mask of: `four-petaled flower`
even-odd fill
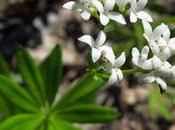
[[[148,1],[149,0],[137,0],[139,1],[135,0],[131,0],[130,16],[130,21],[133,23],[137,22],[137,19],[139,19],[150,22],[154,22],[153,21],[152,17],[146,12],[141,10],[144,9]]]
[[[123,79],[123,74],[121,69],[120,68],[125,62],[126,61],[126,57],[124,51],[116,60],[115,59],[113,63],[111,63],[112,67],[108,70],[111,74],[110,78],[109,79],[109,83],[112,84],[116,82],[118,83],[122,81]]]
[[[106,40],[106,34],[102,31],[100,31],[98,35],[96,40],[94,40],[92,36],[88,35],[85,35],[79,38],[78,39],[78,40],[87,44],[92,48],[92,61],[95,62],[102,56],[102,58],[106,58],[108,60],[112,62],[111,59],[113,59],[113,55],[114,55],[111,47],[105,46],[104,45],[104,44]]]
[[[126,24],[126,22],[122,14],[118,13],[119,12],[114,12],[113,9],[115,5],[115,0],[106,0],[106,1],[103,7],[103,4],[99,1],[94,1],[94,5],[98,10],[100,14],[100,21],[102,25],[106,25],[108,24],[110,19],[122,24]]]
[[[81,17],[85,20],[89,20],[91,15],[90,8],[91,6],[92,8],[93,4],[92,0],[80,0],[77,2],[71,1],[64,4],[63,7],[64,8],[71,10],[75,10],[76,11],[81,12]]]

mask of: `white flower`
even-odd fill
[[[81,17],[85,20],[89,20],[91,15],[90,8],[91,7],[93,6],[92,1],[93,0],[80,0],[77,2],[71,1],[64,4],[63,7],[64,8],[71,10],[73,10],[77,11],[81,13]]]
[[[116,0],[116,3],[119,8],[124,9],[127,4],[128,4],[129,0]]]
[[[116,82],[118,83],[122,81],[123,79],[123,74],[120,68],[124,63],[125,63],[126,59],[125,53],[122,53],[112,64],[112,66],[110,70],[108,71],[112,74],[111,75],[109,79],[109,83],[112,84]]]
[[[175,53],[175,38],[170,38],[170,31],[167,25],[163,24],[162,24],[155,28],[155,30],[153,31],[151,26],[148,22],[144,21],[143,22],[144,29],[145,31],[144,36],[148,42],[150,47],[151,48],[154,55],[158,56],[161,60],[165,62],[166,60],[167,62],[167,59]]]
[[[110,19],[122,24],[126,24],[126,22],[122,14],[118,13],[119,12],[114,12],[112,11],[115,5],[115,0],[106,0],[104,7],[103,4],[99,1],[94,1],[94,4],[95,6],[98,10],[100,14],[100,21],[102,25],[106,25],[108,24]]]
[[[92,36],[88,35],[85,35],[79,38],[78,39],[78,40],[87,44],[92,48],[92,58],[93,62],[94,62],[98,61],[101,56],[102,56],[103,60],[105,58],[111,62],[113,62],[114,56],[115,58],[112,48],[108,46],[104,46],[103,44],[105,43],[106,39],[106,34],[102,31],[100,31],[96,40],[94,40]]]
[[[140,54],[139,50],[137,48],[133,48],[132,51],[132,60],[133,64],[143,69],[145,69],[145,63],[147,60],[149,52],[149,47],[148,46],[144,46]]]
[[[147,13],[144,11],[141,10],[144,9],[148,1],[149,0],[137,0],[139,1],[135,0],[131,0],[130,16],[130,21],[133,23],[137,22],[137,19],[139,19],[150,22],[153,22],[153,20],[151,16]]]

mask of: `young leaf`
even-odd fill
[[[82,129],[78,128],[75,127],[71,124],[67,122],[54,117],[50,119],[49,120],[48,125],[48,129],[46,130],[80,130]]]
[[[61,81],[62,69],[62,56],[61,49],[59,45],[57,45],[52,51],[50,55],[46,58],[40,66],[40,68],[43,78],[45,82],[45,86],[46,96],[50,104],[52,103],[54,99],[58,89],[58,87]]]
[[[67,108],[62,109],[64,110],[59,110],[58,113],[58,117],[64,120],[66,120],[70,122],[87,123],[103,123],[111,121],[115,119],[118,115],[118,113],[110,108],[106,107],[99,106],[95,105],[77,105],[75,106],[71,106]]]
[[[9,69],[7,64],[1,55],[0,56],[0,74],[1,74],[5,75],[9,77],[10,76]]]
[[[88,74],[86,74],[83,78],[78,81],[66,94],[59,100],[55,107],[55,109],[60,109],[65,107],[68,106],[72,105],[76,103],[77,104],[79,104],[79,100],[82,100],[87,98],[87,96],[91,96],[89,95],[99,90],[105,83],[106,82],[99,78],[98,79],[94,79],[92,75]]]
[[[40,115],[28,114],[20,114],[22,115],[17,115],[7,119],[8,120],[6,120],[1,124],[0,125],[0,130],[35,130],[42,122],[44,118],[44,117]]]
[[[30,90],[32,96],[41,104],[44,102],[44,85],[39,69],[38,70],[37,66],[31,56],[25,49],[21,48],[20,49],[17,54],[17,59],[18,67],[24,80],[27,85],[27,86]]]
[[[4,76],[0,76],[0,93],[1,93],[10,101],[14,104],[28,111],[30,111],[34,112],[38,111],[38,108],[35,102],[29,94],[25,91],[17,84],[10,79]]]

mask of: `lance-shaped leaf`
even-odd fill
[[[50,104],[52,103],[54,99],[58,89],[58,87],[61,81],[62,69],[62,56],[61,49],[59,45],[57,45],[52,51],[50,54],[43,62],[40,66],[40,68],[43,78],[45,82],[45,86],[46,96]]]
[[[156,87],[156,85],[154,85],[153,84],[152,89],[149,96],[148,103],[148,108],[151,118],[155,120],[159,118],[160,117],[162,117],[166,119],[167,120],[172,120],[172,118],[173,118],[171,113],[164,100],[162,99],[164,98],[160,93]]]
[[[10,79],[4,76],[0,75],[0,93],[1,93],[10,101],[14,104],[28,111],[30,111],[34,112],[38,111],[38,106],[37,106],[35,101],[33,99],[26,91],[17,84]]]
[[[9,118],[2,123],[0,125],[0,130],[36,130],[42,122],[44,118],[42,115],[38,115],[26,114],[20,114],[22,115],[17,115],[10,118]]]
[[[40,71],[36,64],[29,53],[26,50],[22,48],[21,47],[17,54],[17,61],[18,67],[20,71],[21,75],[22,75],[25,82],[30,91],[32,96],[33,96],[41,105],[44,100],[44,84],[41,76]]]
[[[70,122],[87,123],[103,123],[111,121],[117,118],[118,114],[118,113],[110,108],[101,106],[93,105],[74,105],[76,106],[71,106],[67,108],[62,109],[64,110],[59,110],[57,116],[62,119]]]
[[[88,97],[93,93],[98,91],[105,83],[106,82],[99,78],[98,79],[94,79],[93,75],[87,74],[84,76],[66,93],[65,94],[58,102],[55,107],[55,109],[60,109],[65,107],[68,106],[72,105],[76,103],[77,104],[79,104],[79,100],[83,100],[85,101],[87,97]]]
[[[0,74],[1,74],[5,75],[9,77],[10,76],[10,72],[7,64],[1,55],[0,56]]]
[[[65,121],[59,119],[55,117],[53,117],[49,119],[48,125],[48,129],[46,130],[82,130],[79,128],[77,128],[72,125],[72,124]]]

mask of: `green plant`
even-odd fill
[[[58,88],[62,80],[62,56],[60,47],[56,46],[51,53],[38,67],[34,61],[29,53],[24,49],[20,48],[16,58],[17,62],[18,68],[23,79],[24,87],[21,86],[13,80],[2,58],[0,58],[1,65],[0,86],[0,93],[5,97],[3,100],[4,102],[8,100],[13,105],[18,108],[17,115],[12,116],[11,114],[8,118],[0,124],[0,130],[81,130],[73,126],[72,123],[103,123],[114,120],[117,117],[118,113],[110,108],[102,106],[95,105],[95,100],[96,94],[100,88],[104,85],[105,81],[99,78],[94,78],[92,75],[86,74],[71,87],[58,101],[54,101],[57,94]]]

